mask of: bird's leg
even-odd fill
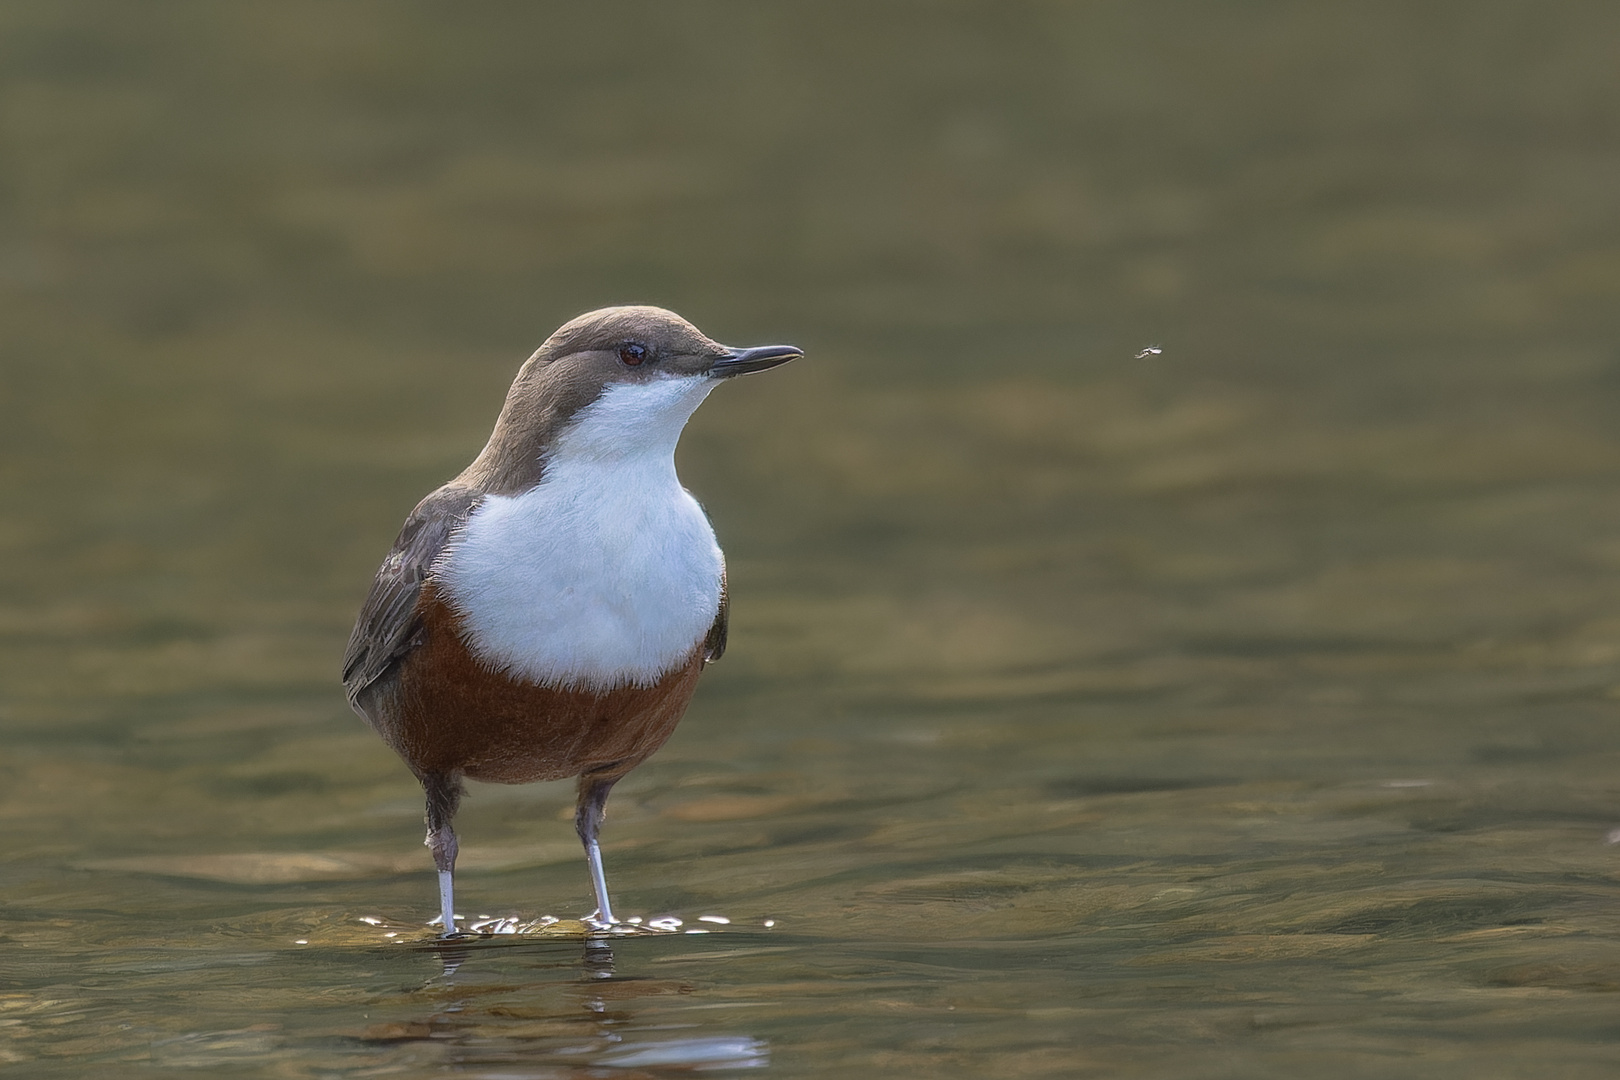
[[[453,891],[453,873],[458,850],[458,844],[451,824],[463,792],[459,777],[453,774],[434,773],[423,775],[422,780],[427,800],[426,824],[427,832],[425,843],[431,850],[438,873],[443,936],[454,936],[457,932],[454,916]]]
[[[587,775],[580,776],[575,820],[577,832],[585,848],[597,906],[595,913],[587,920],[602,925],[610,926],[618,922],[613,914],[609,898],[598,839],[598,833],[604,815],[607,796],[619,777],[604,778]]]

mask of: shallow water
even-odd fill
[[[1377,5],[626,6],[600,9],[10,4],[0,14],[0,506],[0,1061],[10,1076],[633,1077],[745,1068],[776,1076],[1611,1076],[1620,1054],[1620,752],[1620,211],[1620,85],[1611,5]],[[590,905],[565,785],[475,788],[461,816],[460,904],[470,917],[565,920],[445,953],[427,942],[435,898],[415,782],[345,707],[334,671],[355,609],[404,512],[478,450],[513,368],[556,323],[585,308],[634,298],[674,306],[722,341],[799,343],[809,359],[716,393],[688,429],[680,464],[730,553],[733,637],[673,741],[615,791],[604,842],[618,905],[678,929],[589,945],[570,930]]]

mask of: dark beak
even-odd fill
[[[723,378],[753,373],[766,370],[803,356],[802,350],[792,346],[780,345],[771,345],[744,349],[730,349],[714,361],[709,373],[712,377]]]

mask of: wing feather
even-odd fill
[[[726,573],[722,567],[720,587],[720,599],[716,618],[706,636],[704,643],[704,663],[713,663],[723,656],[727,643],[729,623],[729,603]]]
[[[407,518],[393,546],[375,576],[348,643],[342,664],[342,678],[351,704],[365,716],[358,703],[365,690],[389,673],[416,646],[420,625],[416,604],[434,563],[453,536],[483,499],[483,494],[471,488],[452,484],[443,486],[425,498]]]

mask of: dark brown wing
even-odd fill
[[[484,496],[481,492],[466,487],[447,485],[427,496],[408,516],[392,548],[379,569],[360,612],[343,658],[342,677],[351,704],[364,715],[358,704],[361,694],[389,671],[416,646],[420,624],[415,610],[424,580],[452,535],[465,522]]]
[[[727,644],[729,617],[729,603],[726,573],[722,568],[719,609],[715,620],[704,641],[704,659],[706,663],[713,663],[723,656]]]

